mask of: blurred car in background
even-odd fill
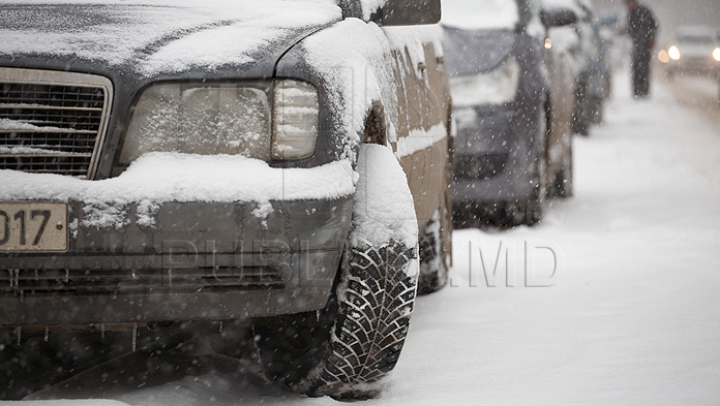
[[[594,17],[594,12],[590,0],[542,0],[545,7],[549,9],[560,7],[571,9],[577,14],[577,21],[572,27],[572,33],[567,32],[563,34],[569,37],[562,43],[568,47],[568,51],[573,58],[577,75],[577,81],[575,89],[575,102],[572,120],[572,132],[589,136],[590,126],[602,121],[604,100],[606,94],[607,72],[605,57],[606,53],[600,33],[600,29]],[[574,35],[575,39],[571,39]]]
[[[604,101],[606,94],[607,77],[610,73],[606,63],[606,50],[602,39],[598,22],[594,17],[594,12],[590,0],[576,0],[579,10],[579,18],[576,26],[580,39],[579,44],[581,48],[579,52],[582,69],[579,74],[576,90],[576,105],[573,120],[573,132],[583,135],[589,135],[590,125],[601,123],[603,115]]]
[[[574,110],[579,71],[577,61],[577,51],[578,37],[575,25],[578,18],[578,12],[573,6],[573,0],[541,0],[541,20],[547,28],[545,47],[551,51],[546,53],[549,73],[548,112],[548,125],[546,155],[547,171],[546,179],[547,195],[551,197],[570,197],[573,193],[572,117]]]
[[[714,75],[720,73],[720,43],[717,30],[707,26],[680,26],[675,31],[672,42],[658,53],[658,59],[664,66],[666,76],[671,78],[679,74]]]
[[[617,67],[622,66],[625,52],[622,48],[623,43],[622,39],[619,35],[620,31],[620,17],[617,13],[610,11],[603,11],[597,14],[594,21],[598,28],[602,46],[602,58],[604,65],[604,97],[607,98],[612,94],[613,70]]]
[[[558,177],[563,179],[562,184],[566,186],[571,168],[571,140],[569,128],[573,100],[572,95],[573,83],[564,83],[566,62],[561,56],[557,62],[546,48],[547,28],[571,23],[575,17],[570,11],[558,9],[547,13],[544,26],[539,6],[532,0],[444,0],[444,40],[454,106],[453,112],[457,127],[455,174],[452,191],[455,226],[484,225],[511,226],[522,224],[535,224],[540,221],[548,183],[555,184]]]

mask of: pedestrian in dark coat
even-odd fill
[[[649,95],[650,67],[650,61],[652,57],[652,51],[655,45],[658,28],[658,24],[651,10],[636,0],[624,0],[628,11],[628,33],[632,42],[632,66],[633,92],[635,97],[645,97]]]

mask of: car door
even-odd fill
[[[396,81],[398,101],[398,138],[393,148],[406,174],[414,198],[418,222],[421,227],[429,221],[439,204],[438,197],[445,198],[447,187],[446,169],[448,158],[448,138],[450,102],[448,81],[440,42],[434,40],[439,34],[439,27],[385,27],[384,30],[393,49],[394,75]]]

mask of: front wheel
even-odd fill
[[[572,141],[571,140],[564,157],[562,167],[555,175],[554,179],[551,180],[548,186],[547,193],[549,197],[567,198],[573,196],[573,164]]]
[[[533,189],[531,195],[526,201],[520,202],[520,201],[508,203],[506,209],[509,226],[525,225],[532,226],[539,224],[542,220],[545,197],[547,193],[545,181],[547,169],[546,153],[548,132],[549,127],[548,118],[550,117],[549,106],[545,105],[539,112],[538,126],[532,155],[532,181]]]
[[[266,375],[272,380],[280,383],[295,391],[313,396],[327,395],[342,399],[362,399],[375,396],[381,388],[384,380],[395,366],[406,338],[417,292],[418,262],[417,224],[412,197],[403,171],[390,150],[378,145],[361,146],[358,167],[359,179],[353,216],[353,227],[331,297],[325,308],[320,311],[260,320],[255,323],[256,344]]]
[[[446,203],[441,202],[438,206],[420,238],[419,246],[420,264],[420,274],[418,288],[418,293],[422,295],[435,292],[443,288],[447,283],[450,264],[451,260],[450,256],[449,241],[451,234],[452,222],[450,210]]]

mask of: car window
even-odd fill
[[[499,65],[511,53],[515,38],[515,32],[507,30],[463,30],[446,26],[444,37],[449,72],[451,76],[463,76],[487,71]]]
[[[471,29],[514,29],[521,21],[518,6],[516,0],[442,0],[443,12],[443,17],[442,21],[444,25],[460,28]]]

